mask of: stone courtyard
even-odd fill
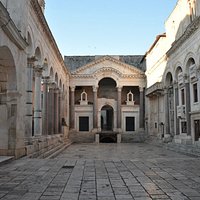
[[[188,156],[170,151],[163,148],[144,143],[136,143],[134,144],[73,144],[55,158],[51,159],[30,159],[24,158],[12,161],[7,164],[0,165],[0,199],[5,200],[91,200],[125,200],[132,199],[139,200],[162,199],[182,200],[183,199],[200,200],[200,172],[199,170],[200,162],[199,158]]]

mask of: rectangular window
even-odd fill
[[[185,92],[183,88],[181,91],[181,101],[182,105],[185,105]]]
[[[126,131],[135,131],[135,117],[126,117]]]
[[[79,131],[89,131],[89,117],[79,117]]]
[[[194,84],[193,85],[193,95],[194,103],[198,102],[198,92],[197,83],[196,83]]]

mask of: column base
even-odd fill
[[[95,143],[99,144],[100,140],[100,138],[99,134],[95,134]]]

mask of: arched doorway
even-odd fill
[[[174,135],[174,96],[173,79],[172,75],[169,71],[166,76],[166,80],[167,94],[166,100],[167,108],[166,113],[167,111],[166,116],[166,118],[168,126],[165,128],[167,129],[166,132],[172,134],[170,135]]]
[[[0,47],[0,111],[1,115],[0,124],[0,150],[3,150],[3,154],[7,154],[7,150],[13,150],[15,149],[16,139],[16,128],[17,106],[17,87],[16,74],[16,70],[14,61],[13,56],[9,48],[5,46],[1,46],[3,47]],[[10,151],[9,155],[10,154],[14,155],[14,151]]]
[[[113,129],[113,108],[111,106],[107,105],[106,105],[102,107],[101,112],[101,130],[104,131],[112,131]]]

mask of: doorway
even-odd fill
[[[194,120],[194,125],[195,137],[195,141],[198,141],[200,137],[200,120]]]
[[[101,130],[104,131],[112,131],[113,129],[113,108],[111,106],[107,105],[105,106],[103,106],[101,110]]]

